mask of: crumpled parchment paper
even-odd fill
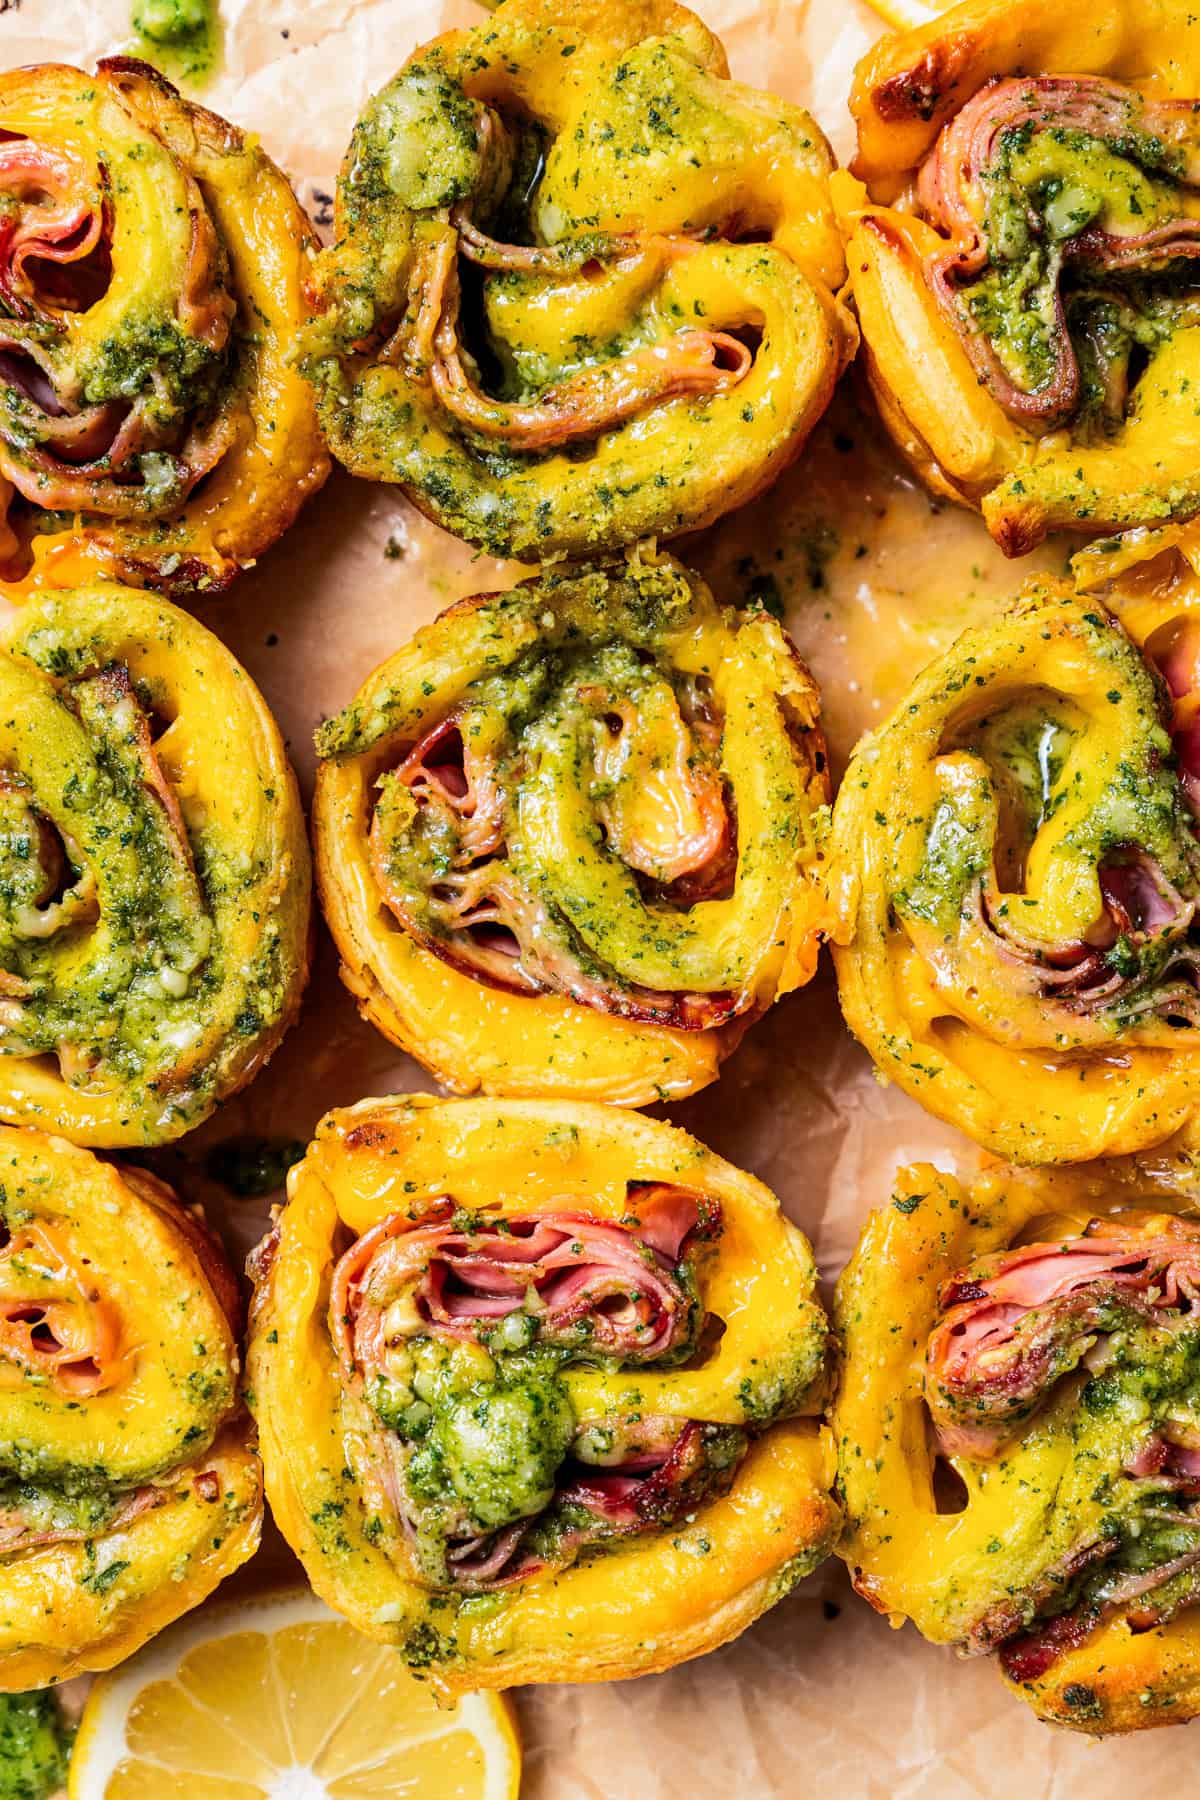
[[[1176,1728],[1099,1746],[1036,1723],[983,1659],[965,1663],[873,1615],[833,1561],[731,1647],[665,1675],[603,1686],[526,1690],[517,1697],[526,1748],[525,1800],[795,1800],[801,1796],[1032,1800],[1147,1800],[1178,1791],[1195,1738]],[[680,548],[728,601],[744,597],[752,582],[774,580],[794,636],[822,686],[834,767],[839,774],[856,736],[887,712],[921,665],[1037,568],[1063,569],[1065,546],[1052,544],[1017,567],[1005,564],[976,518],[931,504],[900,472],[852,374],[804,456],[765,499]],[[351,697],[368,670],[450,601],[515,576],[428,526],[394,492],[336,475],[279,547],[202,615],[252,670],[280,721],[307,793],[312,781],[312,728]],[[895,1166],[918,1156],[970,1171],[978,1152],[894,1091],[880,1087],[841,1023],[829,968],[752,1030],[717,1087],[671,1110],[671,1116],[768,1182],[814,1243],[827,1278],[843,1266],[866,1210],[886,1200]],[[483,15],[472,0],[222,0],[223,67],[196,97],[262,137],[318,220],[327,220],[337,166],[359,107],[420,41]],[[324,933],[304,1017],[254,1086],[164,1158],[163,1169],[188,1199],[200,1200],[239,1256],[264,1228],[265,1202],[232,1200],[204,1171],[212,1144],[241,1135],[306,1138],[326,1109],[375,1093],[432,1088],[430,1078],[356,1017]],[[882,28],[862,0],[691,0],[726,43],[735,74],[809,106],[845,160],[853,147],[845,100],[854,63]],[[0,0],[0,67],[50,58],[81,63],[130,47],[128,0]],[[276,1539],[249,1573],[275,1578],[289,1563]]]

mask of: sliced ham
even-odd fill
[[[1056,1603],[1078,1577],[1101,1563],[1117,1549],[1117,1539],[1100,1537],[1078,1545],[1052,1566],[1043,1570],[1030,1591],[1022,1595],[1008,1593],[991,1604],[972,1624],[962,1646],[964,1653],[972,1656],[990,1653],[1017,1640],[1024,1634],[1027,1622],[1041,1607]]]
[[[1104,912],[1086,938],[1051,949],[1021,932],[1015,910],[996,904],[994,893],[980,889],[973,904],[1007,961],[1021,968],[1046,998],[1084,1016],[1120,1004],[1123,1019],[1181,1017],[1200,1026],[1200,950],[1188,937],[1196,912],[1196,902],[1180,893],[1149,854],[1131,849],[1109,858],[1097,870]],[[1135,953],[1153,945],[1163,953],[1146,960],[1147,973],[1123,974],[1107,954],[1120,939]]]
[[[130,519],[171,514],[227,453],[236,436],[236,420],[227,406],[185,418],[164,403],[166,385],[153,375],[143,392],[125,399],[90,403],[85,400],[85,372],[72,360],[69,315],[85,313],[103,299],[111,282],[110,246],[115,198],[103,163],[24,137],[11,137],[0,146],[0,259],[0,310],[7,314],[0,332],[0,384],[22,396],[20,433],[0,445],[0,476],[32,506]],[[229,345],[237,306],[228,289],[224,254],[198,185],[188,176],[190,241],[183,281],[173,309],[176,324],[189,338],[221,356]],[[152,451],[160,458],[155,480],[148,484],[140,458]]]
[[[676,1350],[696,1325],[691,1295],[677,1272],[689,1242],[714,1232],[717,1222],[712,1207],[680,1189],[657,1184],[630,1195],[637,1225],[614,1225],[574,1210],[480,1222],[471,1233],[455,1229],[448,1206],[431,1222],[414,1223],[395,1214],[359,1239],[336,1265],[331,1288],[329,1326],[347,1376],[369,1374],[383,1367],[389,1334],[397,1331],[395,1302],[405,1299],[409,1336],[427,1332],[464,1340],[478,1337],[480,1329],[523,1310],[536,1316],[541,1343],[574,1342],[582,1330],[598,1352],[628,1361],[654,1361]]]
[[[1040,1680],[1061,1656],[1078,1647],[1096,1627],[1096,1615],[1077,1611],[1057,1616],[1047,1624],[1014,1637],[1000,1649],[999,1658],[1002,1668],[1010,1680],[1021,1684]]]
[[[465,367],[454,327],[446,320],[438,333],[431,373],[432,386],[443,408],[468,429],[517,451],[544,452],[611,431],[656,403],[686,395],[713,395],[733,387],[747,374],[753,360],[750,350],[730,334],[687,328],[661,343],[642,348],[574,373],[524,404],[494,400],[482,392]]]
[[[0,1383],[33,1375],[67,1398],[78,1399],[95,1395],[119,1383],[128,1371],[132,1355],[119,1312],[101,1297],[93,1275],[74,1259],[51,1222],[38,1220],[16,1230],[0,1251]],[[37,1273],[31,1285],[28,1271]]]
[[[665,252],[672,241],[635,232],[594,234],[548,245],[512,245],[493,239],[477,226],[464,206],[459,205],[452,214],[452,222],[457,232],[459,252],[476,265],[491,271],[560,276],[572,274],[591,263],[618,264],[644,253],[650,245],[662,246]]]
[[[1200,819],[1200,621],[1189,613],[1174,621],[1166,635],[1155,634],[1145,649],[1166,682],[1173,702],[1172,741],[1182,781],[1194,814]]]
[[[0,292],[14,316],[28,318],[40,312],[36,263],[70,264],[88,258],[102,242],[106,222],[99,170],[74,154],[20,136],[0,143],[0,192],[16,205],[0,222]]]
[[[664,1502],[669,1505],[680,1484],[701,1467],[703,1456],[703,1432],[698,1422],[657,1418],[647,1421],[654,1434],[653,1441],[644,1433],[622,1461],[613,1461],[601,1471],[581,1471],[559,1489],[559,1504],[581,1506],[592,1514],[597,1524],[621,1532],[638,1531],[661,1516]]]
[[[1035,1243],[988,1256],[946,1284],[940,1297],[942,1315],[926,1349],[925,1393],[939,1439],[947,1455],[994,1456],[1045,1399],[1055,1379],[1076,1366],[1098,1332],[1107,1330],[1114,1306],[1129,1317],[1167,1326],[1191,1317],[1200,1300],[1200,1226],[1163,1214],[1133,1225],[1094,1220],[1083,1236],[1056,1243]]]
[[[1023,128],[1076,130],[1120,150],[1122,141],[1135,133],[1162,140],[1177,151],[1180,184],[1194,188],[1200,181],[1200,146],[1191,107],[1176,103],[1147,103],[1136,91],[1098,77],[1041,76],[1025,78],[995,78],[983,86],[944,129],[918,175],[918,197],[929,220],[947,236],[949,248],[929,265],[928,278],[939,303],[957,329],[979,377],[1009,415],[1030,426],[1048,431],[1066,423],[1080,406],[1081,377],[1060,288],[1063,270],[1075,266],[1099,273],[1147,271],[1173,259],[1200,255],[1200,221],[1182,216],[1143,232],[1118,233],[1091,226],[1046,250],[1052,284],[1054,371],[1042,385],[1027,391],[1010,376],[969,304],[971,284],[986,271],[991,257],[983,223],[987,216],[989,188],[995,181],[1007,134]],[[1041,222],[1031,207],[1028,219],[1032,235],[1041,231]]]
[[[604,1012],[684,1030],[713,1030],[753,1004],[753,993],[661,991],[630,985],[579,953],[571,932],[517,875],[506,852],[508,794],[497,750],[476,744],[464,715],[456,709],[429,728],[381,782],[368,839],[373,876],[392,914],[422,946],[447,963],[492,986],[521,994],[557,993]],[[721,732],[714,720],[688,717],[679,737],[703,742],[711,755],[697,759],[681,754],[673,771],[658,774],[661,815],[674,799],[679,832],[660,831],[653,850],[601,807],[601,819],[613,826],[613,850],[632,867],[657,879],[664,901],[687,906],[732,890],[737,866],[737,840],[731,810],[711,751]],[[400,790],[429,813],[440,844],[452,846],[447,864],[429,886],[416,889],[394,854],[415,827]],[[582,687],[580,701],[610,712],[618,726],[617,741],[597,748],[597,774],[605,757],[619,755],[635,721],[632,703]]]

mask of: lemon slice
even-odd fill
[[[396,1651],[363,1637],[309,1593],[287,1592],[205,1609],[165,1632],[94,1687],[85,1707],[70,1767],[69,1800],[352,1800],[377,1800],[419,1795],[440,1800],[517,1800],[521,1754],[511,1709],[497,1694],[469,1695],[451,1709],[439,1710],[428,1687],[409,1673]]]

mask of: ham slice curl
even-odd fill
[[[927,1348],[925,1392],[941,1446],[948,1455],[994,1456],[1046,1399],[1055,1380],[1076,1366],[1097,1335],[1112,1329],[1114,1313],[1158,1326],[1192,1318],[1200,1300],[1200,1226],[1174,1216],[1154,1215],[1134,1225],[1094,1219],[1083,1236],[1056,1243],[1033,1243],[985,1257],[946,1284],[940,1295],[942,1315]]]
[[[435,1219],[416,1223],[394,1214],[360,1238],[340,1260],[334,1272],[329,1313],[331,1333],[346,1373],[367,1374],[381,1367],[389,1333],[397,1329],[391,1308],[402,1294],[411,1298],[407,1330],[466,1340],[515,1313],[524,1311],[536,1320],[540,1343],[576,1342],[583,1328],[594,1351],[624,1361],[649,1362],[675,1351],[693,1327],[693,1301],[676,1270],[688,1242],[710,1234],[716,1227],[715,1209],[682,1189],[659,1184],[645,1187],[629,1197],[636,1226],[614,1225],[581,1212],[567,1211],[480,1221],[471,1232],[456,1228],[448,1202]]]
[[[1170,260],[1200,255],[1200,221],[1182,215],[1142,231],[1111,231],[1093,223],[1045,250],[1052,283],[1052,328],[1047,335],[1055,350],[1051,376],[1034,389],[1025,389],[1011,377],[969,303],[971,286],[995,261],[996,252],[985,232],[990,193],[1000,172],[1006,144],[1015,132],[1062,131],[1083,134],[1128,157],[1130,143],[1157,144],[1175,182],[1190,189],[1200,185],[1200,148],[1193,108],[1187,102],[1147,102],[1134,90],[1098,77],[1042,76],[1023,79],[997,77],[983,86],[943,130],[918,176],[918,197],[928,218],[949,240],[948,249],[928,266],[928,280],[939,303],[956,328],[978,376],[1010,416],[1038,430],[1051,430],[1066,423],[1081,405],[1081,376],[1062,293],[1062,274],[1076,267],[1100,277],[1157,270]],[[1044,223],[1031,203],[1026,218],[1032,240],[1044,238]]]

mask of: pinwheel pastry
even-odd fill
[[[1111,1172],[990,1170],[969,1187],[927,1165],[901,1170],[891,1203],[875,1212],[839,1285],[837,1309],[846,1357],[834,1417],[848,1529],[841,1546],[859,1592],[896,1624],[910,1618],[927,1638],[972,1655],[994,1653],[1006,1679],[1042,1717],[1101,1735],[1186,1720],[1200,1711],[1200,1222],[1145,1186],[1118,1184]]]
[[[857,183],[840,175],[837,200],[848,230],[848,263],[873,386],[895,440],[934,490],[981,509],[993,537],[1011,556],[1026,552],[1051,529],[1097,531],[1183,518],[1200,510],[1200,309],[1195,260],[1200,243],[1200,16],[1188,0],[1102,0],[1075,7],[1048,0],[967,0],[925,27],[885,38],[858,67],[851,103],[858,127]]]
[[[256,1073],[295,1016],[308,970],[310,873],[302,812],[277,727],[245,671],[212,635],[168,602],[109,583],[89,589],[48,593],[22,609],[0,646],[0,1119],[58,1130],[75,1142],[103,1146],[160,1142],[189,1130]]]
[[[813,815],[829,791],[816,690],[789,641],[769,615],[719,609],[704,584],[671,559],[638,555],[613,566],[548,571],[512,591],[462,600],[378,669],[348,708],[321,728],[313,829],[322,899],[343,960],[343,976],[367,1015],[457,1091],[548,1092],[637,1104],[690,1092],[712,1080],[752,1016],[812,975],[828,908],[815,880],[818,852]]]
[[[833,159],[818,127],[802,109],[730,81],[721,44],[675,0],[508,0],[474,30],[449,33],[417,51],[359,119],[338,186],[335,244],[317,260],[314,322],[306,332],[304,362],[334,454],[354,473],[399,484],[437,523],[496,554],[530,559],[609,552],[644,535],[667,535],[711,521],[767,485],[798,450],[825,407],[857,335],[832,298],[845,265],[826,185]]]
[[[259,147],[224,121],[184,100],[153,68],[129,58],[113,58],[91,75],[57,64],[0,74],[0,578],[84,584],[102,567],[125,580],[183,593],[220,589],[275,541],[325,476],[328,466],[309,389],[285,357],[304,316],[304,280],[313,245],[307,222],[284,177]]]
[[[115,1664],[206,1596],[257,1548],[262,1514],[261,1473],[238,1388],[238,1288],[219,1247],[158,1179],[36,1131],[0,1127],[0,1689],[16,1692]]]
[[[248,1361],[272,1511],[320,1595],[369,1635],[393,1644],[447,1693],[533,1681],[606,1679],[663,1669],[731,1639],[822,1559],[838,1529],[828,1437],[809,1416],[822,1404],[827,1336],[808,1245],[765,1188],[678,1130],[619,1109],[585,1103],[418,1098],[367,1101],[328,1116],[289,1179],[289,1202],[252,1261],[256,1285]]]
[[[1028,1162],[1070,1161],[1155,1147],[1189,1121],[1200,1099],[1200,996],[1198,992],[1200,853],[1188,774],[1171,753],[1181,730],[1165,682],[1102,605],[1051,582],[1030,585],[993,623],[967,632],[922,674],[890,719],[858,748],[839,794],[832,833],[839,987],[846,1019],[883,1071],[939,1116],[999,1153]],[[1151,647],[1167,663],[1166,639],[1152,638]]]

